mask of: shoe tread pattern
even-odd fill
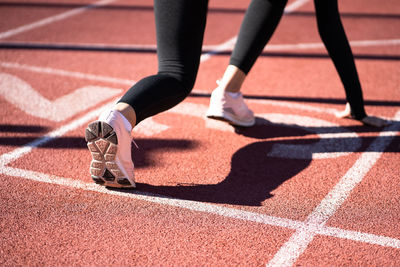
[[[90,171],[93,181],[97,184],[111,187],[124,188],[131,188],[133,187],[129,180],[127,179],[114,160],[116,156],[118,140],[115,132],[111,126],[107,123],[102,121],[96,121],[89,124],[85,131],[85,139],[92,156],[92,161],[90,165]]]

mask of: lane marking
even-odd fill
[[[237,36],[234,37],[219,45],[214,47],[211,51],[208,52],[201,55],[200,62],[204,62],[211,58],[211,56],[215,55],[232,48],[236,42],[237,38]]]
[[[352,132],[344,128],[337,124],[328,121],[306,116],[275,113],[268,113],[266,114],[256,114],[257,117],[263,118],[268,122],[265,124],[281,125],[287,127],[300,128],[315,134],[319,137],[316,142],[309,144],[285,144],[277,143],[273,144],[267,155],[271,157],[281,158],[302,159],[320,159],[335,158],[347,155],[356,151],[361,147],[362,141],[355,132]]]
[[[296,1],[295,1],[285,7],[284,12],[286,14],[292,13],[293,12],[311,0],[298,0]]]
[[[86,5],[86,6],[70,10],[60,14],[48,17],[32,23],[21,26],[17,28],[0,33],[0,39],[8,38],[9,37],[34,29],[50,24],[55,22],[60,21],[73,16],[77,15],[90,9],[95,8],[101,6],[103,6],[115,1],[116,0],[102,0],[92,4]]]
[[[88,183],[70,178],[66,178],[34,171],[27,170],[10,167],[4,167],[0,169],[0,173],[15,177],[19,177],[34,181],[61,186],[122,197],[163,205],[221,216],[223,217],[236,219],[258,223],[267,225],[295,230],[302,233],[302,237],[309,239],[308,233],[313,233],[325,236],[339,238],[376,245],[400,249],[400,239],[348,230],[332,227],[311,224],[308,222],[304,222],[261,214],[237,209],[220,206],[213,204],[206,203],[187,200],[175,199],[160,195],[153,194],[136,190],[129,193],[115,190],[110,190],[93,183]]]
[[[0,66],[5,68],[16,69],[34,72],[39,73],[44,73],[53,75],[57,75],[67,77],[71,77],[81,79],[118,84],[131,86],[136,82],[133,80],[116,78],[99,75],[88,74],[80,72],[61,70],[63,69],[58,69],[21,64],[13,62],[0,62]],[[285,101],[275,100],[251,99],[247,99],[248,102],[253,103],[265,104],[284,107],[288,107],[302,110],[321,113],[325,113],[333,115],[339,110],[331,108],[323,108],[305,104],[302,104]],[[211,92],[199,90],[192,90],[193,93],[208,94]]]
[[[170,126],[156,122],[152,117],[149,117],[136,126],[134,131],[137,135],[138,134],[146,136],[152,136],[156,134],[158,134],[169,129],[171,127]]]
[[[329,219],[345,201],[356,186],[361,182],[368,172],[375,164],[381,156],[383,152],[393,139],[399,133],[400,125],[397,121],[400,119],[400,111],[398,111],[394,118],[396,122],[384,128],[382,132],[388,131],[392,133],[388,138],[379,138],[384,135],[381,134],[376,138],[354,164],[314,210],[310,214],[304,222],[308,224],[324,226]],[[306,249],[317,233],[317,232],[311,229],[298,229],[275,255],[273,259],[266,266],[292,266],[298,258]]]
[[[294,136],[286,138],[279,137],[276,144],[275,142],[266,156],[278,158],[305,159],[321,159],[341,157],[357,151],[361,146],[362,140],[356,133],[344,128],[337,124],[324,120],[312,117],[289,114],[273,113],[257,114],[255,116],[262,119],[257,122],[258,125],[280,125],[285,127],[300,128],[306,131],[311,135],[317,135],[317,137],[311,137],[315,141],[308,144],[281,144],[286,140],[293,140]],[[234,128],[228,124],[221,121],[214,120],[210,120],[206,118],[207,105],[187,102],[183,102],[166,112],[176,114],[190,116],[203,119],[206,128],[227,132],[234,133]],[[152,136],[160,133],[172,127],[171,126],[159,123],[149,117],[135,128],[135,133],[139,133],[146,136]],[[268,138],[271,142],[274,138]]]
[[[70,77],[89,80],[113,83],[116,83],[124,85],[132,86],[135,82],[134,80],[116,78],[99,75],[89,74],[80,72],[70,71],[65,70],[46,67],[42,67],[23,64],[18,63],[14,62],[6,62],[2,61],[4,62],[0,62],[0,66],[6,68],[16,69],[23,70],[40,73],[44,73],[53,75],[57,75],[66,77]]]
[[[48,100],[35,90],[26,82],[16,76],[0,72],[0,95],[4,97],[8,102],[14,105],[24,112],[32,116],[47,119],[52,121],[59,122],[71,117],[78,113],[90,108],[106,100],[119,94],[124,90],[105,87],[95,86],[87,86],[79,88],[72,92],[52,101]],[[52,88],[53,90],[57,88]]]
[[[341,157],[357,151],[361,147],[362,141],[357,134],[344,128],[337,124],[324,120],[312,117],[289,114],[273,113],[254,114],[257,118],[261,118],[265,119],[257,124],[272,125],[281,125],[287,127],[291,127],[300,128],[318,136],[315,143],[307,144],[282,144],[278,143],[274,144],[270,150],[266,155],[273,157],[299,159],[321,159]],[[229,132],[233,132],[235,130],[226,123],[213,120],[214,124],[204,117],[208,108],[207,105],[183,102],[167,112],[184,115],[187,115],[205,119],[206,128]],[[148,133],[152,133],[150,127],[146,127],[149,128]],[[155,133],[160,133],[161,131],[156,130]]]

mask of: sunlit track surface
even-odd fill
[[[400,38],[398,34],[400,10],[395,0],[389,0],[383,5],[377,0],[339,1],[343,22],[352,46],[364,93],[367,113],[387,119],[390,123],[382,128],[366,127],[355,121],[335,118],[334,114],[345,107],[344,93],[338,76],[319,38],[315,23],[313,2],[307,0],[289,1],[280,26],[244,84],[244,95],[256,115],[256,126],[250,129],[234,128],[222,122],[205,119],[210,94],[228,62],[244,12],[249,1],[211,1],[200,69],[194,90],[185,101],[172,109],[140,123],[133,134],[140,149],[131,148],[136,168],[137,190],[113,190],[92,183],[89,172],[90,157],[84,139],[84,129],[105,108],[115,103],[122,93],[141,78],[154,73],[157,65],[152,6],[148,1],[100,1],[80,2],[71,0],[58,2],[0,2],[0,14],[8,18],[0,23],[0,146],[1,246],[0,261],[2,265],[138,265],[175,266],[179,265],[322,266],[396,266],[400,261],[400,244],[399,211],[400,109],[399,78]]]

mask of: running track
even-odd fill
[[[27,265],[53,265],[228,266],[344,266],[398,266],[400,262],[400,135],[400,6],[397,0],[339,0],[343,22],[352,46],[365,96],[367,113],[390,119],[392,124],[380,129],[366,127],[352,120],[336,119],[332,114],[344,107],[344,91],[317,33],[312,0],[290,0],[278,30],[246,81],[244,88],[249,104],[257,114],[257,125],[251,129],[235,129],[222,123],[203,119],[210,93],[225,69],[248,0],[211,0],[202,61],[193,94],[174,109],[143,122],[133,134],[140,149],[133,148],[138,190],[111,190],[94,185],[88,173],[89,156],[83,137],[84,128],[106,106],[112,103],[138,79],[156,71],[155,37],[151,1],[125,0],[80,1],[75,0],[0,1],[0,176],[1,180],[0,229],[0,264],[4,266]]]

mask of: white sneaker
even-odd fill
[[[217,87],[212,93],[211,95],[209,108],[206,114],[208,118],[223,120],[227,121],[231,124],[239,126],[248,127],[255,125],[255,119],[254,114],[248,107],[244,101],[242,94],[239,92],[237,97],[233,97],[227,92],[226,92],[221,88]]]
[[[95,183],[105,186],[123,188],[132,188],[136,187],[134,180],[134,166],[131,155],[131,144],[132,140],[131,133],[124,124],[125,119],[121,113],[117,111],[106,111],[100,116],[98,121],[91,122],[85,131],[85,139],[90,152],[91,152],[92,158],[90,169],[91,176]]]

